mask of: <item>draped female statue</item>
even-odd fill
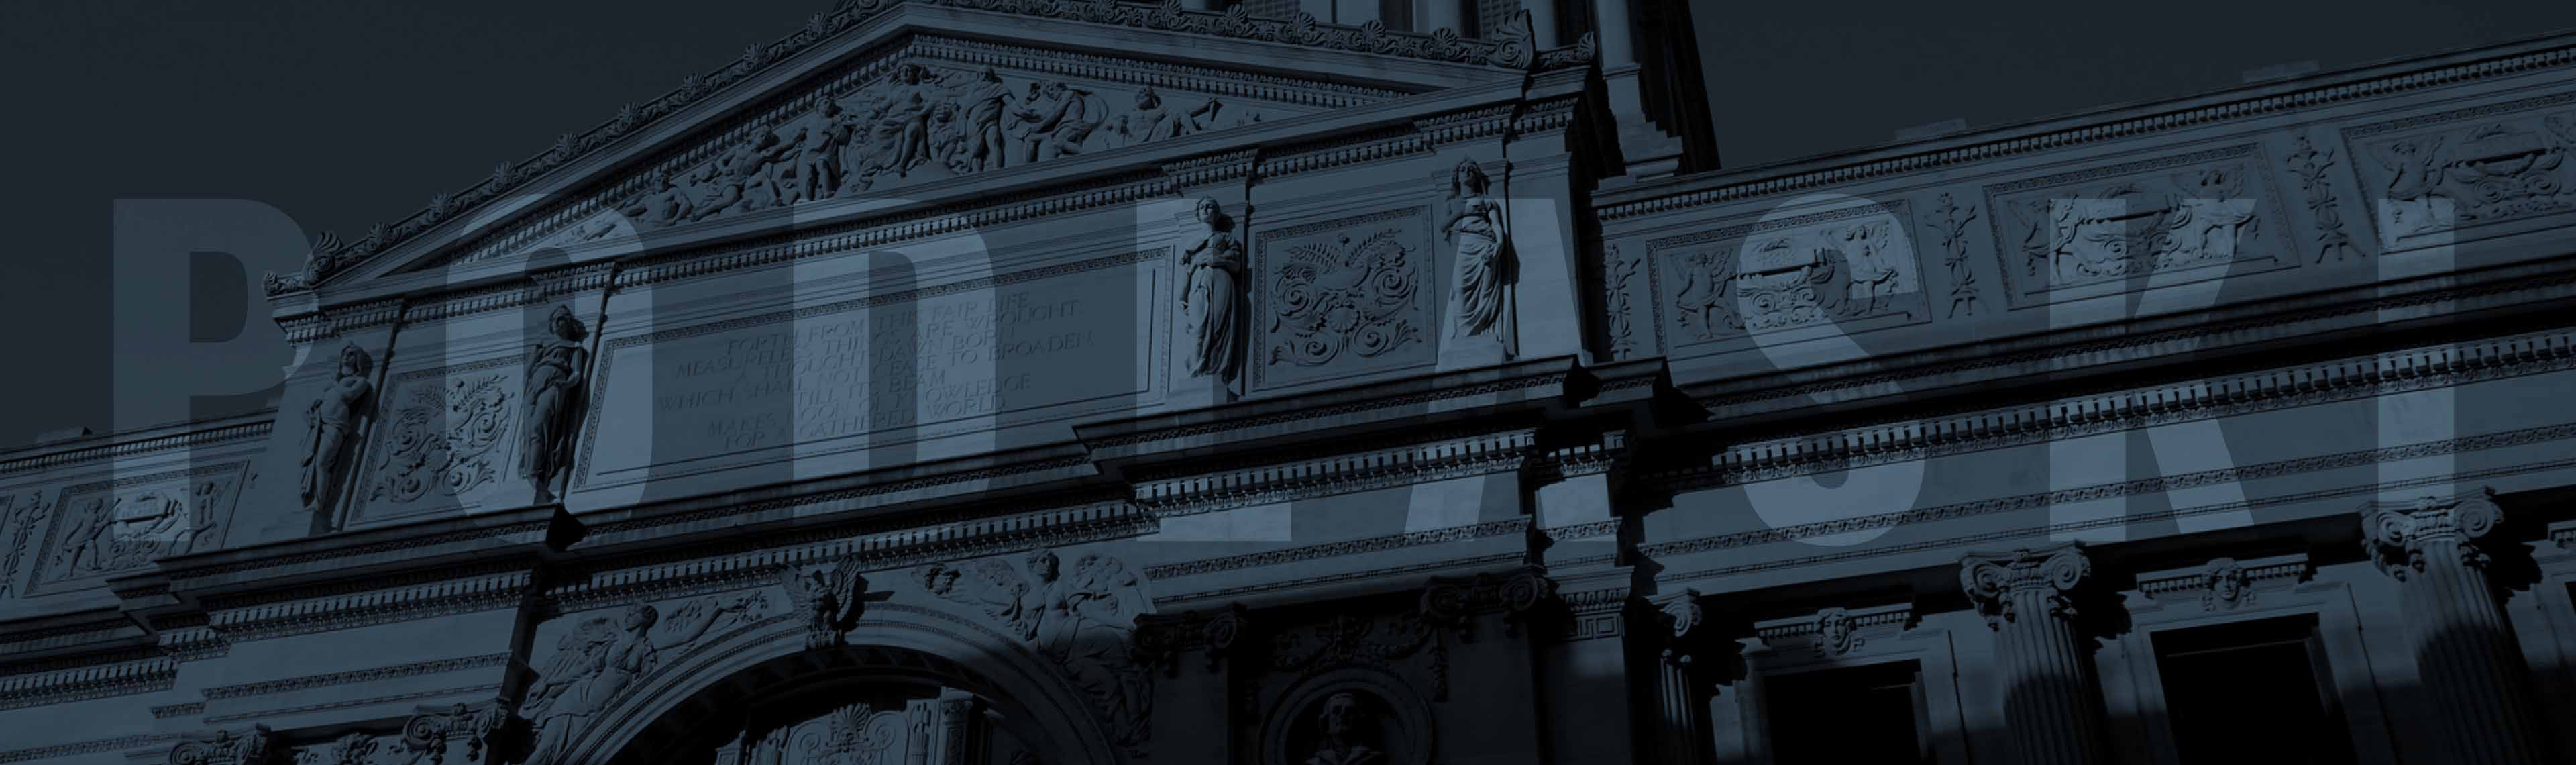
[[[532,348],[526,379],[524,427],[525,442],[521,453],[520,473],[535,486],[534,502],[542,504],[554,501],[554,483],[570,463],[572,435],[579,416],[579,399],[585,388],[588,350],[582,343],[587,330],[568,308],[558,305],[550,316],[549,326],[556,340]]]
[[[1190,337],[1188,368],[1192,376],[1217,376],[1221,380],[1231,376],[1237,356],[1238,338],[1234,329],[1238,313],[1237,286],[1245,265],[1242,245],[1231,233],[1232,226],[1215,200],[1202,198],[1195,207],[1198,224],[1192,244],[1183,252],[1184,288],[1181,303],[1182,326]]]

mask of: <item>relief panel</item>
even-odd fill
[[[2369,216],[2387,250],[2409,249],[2448,243],[2458,231],[2576,211],[2576,168],[2565,161],[2576,140],[2576,109],[2549,109],[2576,101],[2576,96],[2558,95],[2345,128],[2342,133],[2354,161],[2350,163],[2369,205]]]
[[[246,470],[246,463],[230,463],[75,485],[63,489],[34,561],[31,595],[53,592],[113,575],[145,568],[156,558],[220,548]]]
[[[415,370],[398,374],[387,383],[359,484],[352,524],[374,522],[481,504],[494,487],[516,482],[512,462],[520,447],[519,429],[525,404],[516,358],[503,357],[457,366]]]
[[[2286,238],[2290,227],[2280,205],[2282,195],[2267,169],[2279,164],[2263,158],[2257,146],[2250,144],[2022,180],[1986,187],[1985,193],[2000,250],[2008,301],[2014,308],[2142,288],[2151,274],[2162,284],[2240,276],[2298,266],[2299,260]]]
[[[785,448],[800,458],[869,448],[874,445],[1136,407],[1150,390],[1156,352],[1153,328],[1168,320],[1166,303],[1137,296],[1167,293],[1168,246],[931,286],[605,338],[572,479],[578,488],[600,488],[772,460]]]
[[[1919,323],[1929,319],[1919,260],[1912,246],[1909,206],[1901,200],[1888,205],[1869,205],[1709,230],[1649,241],[1647,260],[1657,266],[1648,271],[1665,311],[1662,329],[1674,347],[1734,340],[1765,333],[1829,325],[1852,331]]]
[[[1053,550],[1041,549],[1029,553],[1016,565],[1006,558],[994,557],[925,567],[914,571],[915,582],[926,592],[979,615],[1026,643],[1062,671],[1072,685],[1090,699],[1113,741],[1135,754],[1150,740],[1153,698],[1147,666],[1133,652],[1136,616],[1151,612],[1150,600],[1142,589],[1143,578],[1116,557],[1087,553],[1066,564]]]
[[[1253,259],[1255,340],[1254,388],[1279,387],[1335,380],[1429,365],[1436,361],[1437,287],[1424,206],[1368,215],[1281,227],[1256,233]]]

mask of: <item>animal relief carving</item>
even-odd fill
[[[232,477],[186,479],[173,476],[174,483],[147,484],[141,488],[111,488],[93,493],[74,491],[62,504],[68,508],[58,522],[39,581],[49,582],[103,575],[144,567],[157,558],[211,548],[217,541],[222,512],[236,485]]]
[[[1873,320],[1920,321],[1928,317],[1915,255],[1897,224],[1903,209],[1860,208],[1653,242],[1649,249],[1679,253],[1664,255],[1675,291],[1673,301],[1681,333],[1703,342],[1845,321]]]
[[[1135,616],[1151,610],[1135,575],[1117,558],[1090,553],[1078,559],[1069,573],[1061,571],[1059,557],[1050,550],[1030,552],[1025,561],[1026,573],[995,557],[954,564],[934,564],[918,571],[918,583],[932,595],[982,613],[1062,669],[1075,687],[1093,699],[1114,741],[1135,751],[1149,739],[1153,698],[1145,668],[1132,653]]]
[[[2375,212],[2383,238],[2393,244],[2407,238],[2495,222],[2576,209],[2576,192],[2571,192],[2564,162],[2569,149],[2576,144],[2576,112],[2481,123],[2444,131],[2403,135],[2359,143],[2356,150],[2372,159],[2363,169],[2378,174],[2377,182],[2364,185],[2383,194]],[[2345,131],[2349,135],[2378,126],[2366,126]]]
[[[420,385],[407,388],[408,398],[395,415],[381,448],[383,453],[374,472],[378,477],[368,496],[371,501],[412,502],[434,491],[452,498],[493,482],[499,475],[497,447],[505,443],[511,428],[509,404],[513,396],[504,373],[446,380],[446,385]]]
[[[2019,300],[2066,288],[2099,285],[2144,286],[2141,276],[2189,273],[2195,278],[2221,278],[2298,265],[2282,235],[2288,231],[2276,221],[2279,199],[2256,147],[2250,144],[2017,181],[1987,188],[1998,245],[2004,250],[2004,274],[2010,297]]]

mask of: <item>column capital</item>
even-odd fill
[[[1679,591],[1649,596],[1643,600],[1650,610],[1649,622],[1663,628],[1664,645],[1661,649],[1661,656],[1665,662],[1688,665],[1694,646],[1706,638],[1707,629],[1702,628],[1706,617],[1700,594],[1696,589],[1686,588]]]
[[[2008,553],[1968,553],[1961,560],[1960,581],[1965,593],[1988,619],[1991,627],[2016,619],[2015,594],[2035,593],[2041,596],[2050,616],[2071,616],[2073,611],[2067,595],[2091,576],[2091,565],[2079,541],[2045,548],[2016,550]]]
[[[2428,545],[2446,542],[2456,545],[2460,564],[2483,567],[2488,557],[2471,542],[2489,533],[2503,519],[2501,509],[2493,500],[2493,489],[2483,488],[2447,497],[2429,497],[2399,502],[2373,501],[2361,507],[2363,546],[2380,570],[2402,581],[2412,572],[2422,572],[2430,560],[2426,554]]]

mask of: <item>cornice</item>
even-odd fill
[[[320,688],[508,665],[513,659],[513,653],[504,652],[485,655],[456,657],[340,672],[286,678],[250,683],[208,687],[202,691],[204,698],[210,701],[234,699]]]
[[[1248,554],[1153,565],[1145,568],[1146,577],[1156,581],[1359,554],[1525,533],[1531,524],[1527,518],[1514,518],[1467,525],[1346,540],[1322,544],[1271,550]]]
[[[427,208],[389,225],[378,225],[362,239],[343,244],[331,239],[317,244],[303,271],[263,279],[270,295],[308,290],[448,223],[477,218],[486,204],[525,190],[533,181],[598,154],[690,107],[719,97],[740,98],[752,88],[778,79],[772,71],[829,41],[867,29],[887,30],[887,26],[867,23],[909,4],[1205,36],[1240,38],[1284,45],[1515,71],[1590,67],[1594,56],[1588,35],[1579,45],[1541,53],[1531,45],[1526,20],[1489,40],[1464,40],[1448,29],[1427,34],[1390,31],[1373,22],[1357,27],[1318,23],[1309,13],[1292,20],[1255,19],[1241,6],[1222,13],[1185,10],[1174,0],[1153,7],[1102,0],[1091,2],[1023,2],[1019,0],[849,0],[776,42],[749,46],[737,60],[704,75],[687,75],[676,89],[642,104],[625,107],[611,120],[579,133],[566,133],[551,147],[526,160],[501,163],[489,178],[462,191],[434,194]],[[558,227],[615,193],[601,193],[529,216]],[[957,43],[971,59],[1000,55],[993,46],[977,52],[974,43]],[[1306,86],[1321,92],[1370,92],[1357,86]],[[530,234],[512,230],[492,232],[514,243]],[[1077,53],[1065,66],[1080,66]]]
[[[297,586],[246,594],[205,598],[212,635],[229,643],[508,608],[519,603],[533,580],[528,564],[496,563],[478,565],[465,570],[431,570],[388,577],[378,576]]]
[[[2337,104],[2560,68],[2576,62],[2576,36],[2560,36],[2433,56],[2289,82],[2244,87],[2213,94],[2137,106],[2107,109],[2076,116],[1855,152],[1783,165],[1686,177],[1597,194],[1598,215],[1605,223],[1882,177],[1922,172],[2052,150],[2246,120]]]
[[[2207,420],[2576,368],[2576,329],[2557,330],[2423,347],[2201,379],[2056,398],[2043,402],[1944,415],[1911,414],[1904,421],[1728,445],[1708,465],[1658,473],[1652,479],[1679,490],[1729,485],[2017,446],[2174,423]]]
[[[1401,416],[1410,429],[1440,427],[1441,404],[1474,402],[1478,419],[1491,420],[1501,409],[1570,406],[1593,396],[1595,379],[1572,358],[1551,358],[1297,395],[1260,399],[1211,408],[1077,426],[1076,435],[1095,460],[1121,462],[1159,455],[1168,451],[1206,448],[1212,441],[1259,436],[1289,424],[1368,426]]]
[[[143,648],[118,653],[130,657],[117,661],[56,669],[42,669],[0,677],[0,709],[11,709],[166,690],[174,685],[179,661],[172,657],[157,655],[157,649]],[[46,662],[39,666],[88,661],[86,657],[68,662]]]
[[[1136,480],[1134,491],[1137,502],[1150,506],[1157,517],[1192,515],[1243,507],[1463,477],[1518,471],[1529,463],[1536,449],[1536,430],[1524,429],[1438,440],[1314,459],[1248,465],[1170,478]]]
[[[178,740],[182,735],[175,733],[149,733],[5,751],[0,751],[0,763],[12,763],[51,759],[72,755],[115,750],[124,750]]]
[[[1399,581],[1406,577],[1435,572],[1466,571],[1522,563],[1528,558],[1524,552],[1510,552],[1454,559],[1438,560],[1401,566],[1347,572],[1290,580],[1266,582],[1194,592],[1155,596],[1153,601],[1159,609],[1168,604],[1196,603],[1221,600],[1262,598],[1292,591],[1359,582],[1385,583]]]
[[[166,452],[196,449],[265,438],[271,431],[276,410],[269,410],[218,420],[185,422],[89,437],[78,441],[25,447],[0,460],[0,476],[14,476],[92,462],[128,459]]]

